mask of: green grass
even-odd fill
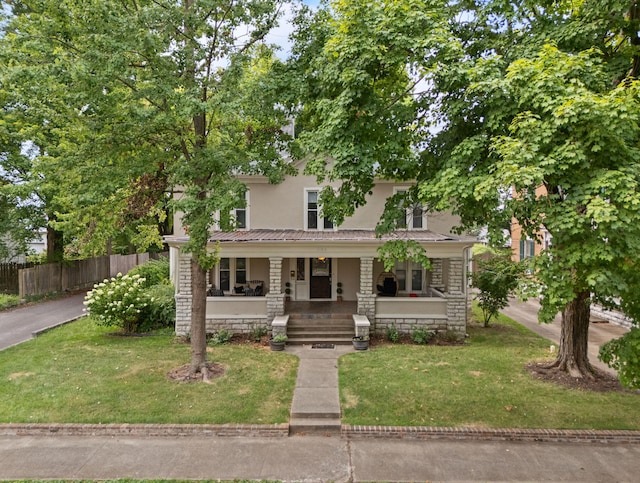
[[[16,295],[2,294],[0,294],[0,311],[20,304],[20,297]]]
[[[189,346],[175,342],[170,334],[136,338],[109,336],[111,329],[97,326],[89,317],[46,333],[35,339],[0,352],[0,422],[137,423],[242,423],[269,424],[287,421],[295,383],[297,358],[287,353],[273,352],[247,344],[215,346],[209,353],[209,360],[225,365],[226,373],[211,384],[175,383],[166,378],[167,372],[190,361]],[[385,345],[340,357],[339,366],[343,422],[350,424],[453,426],[588,429],[640,429],[640,395],[636,393],[595,393],[567,389],[533,379],[524,368],[528,361],[549,359],[549,342],[504,316],[488,329],[472,323],[468,330],[470,336],[464,346]]]
[[[0,352],[0,422],[135,423],[240,423],[269,424],[287,421],[295,382],[297,358],[289,354],[272,352],[247,345],[222,345],[210,350],[208,360],[225,365],[226,371],[223,376],[212,380],[211,384],[176,383],[169,380],[166,373],[190,361],[189,345],[176,343],[170,334],[135,338],[110,336],[108,328],[99,327],[89,317],[49,332],[33,340]]]
[[[567,389],[533,379],[525,369],[526,362],[549,359],[549,342],[502,315],[499,320],[486,329],[474,324],[468,328],[469,338],[464,346],[443,346],[385,345],[366,352],[344,355],[339,362],[339,376],[344,422],[348,424],[419,426],[448,426],[589,429],[640,429],[640,395],[628,393],[598,393]]]

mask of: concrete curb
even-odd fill
[[[426,440],[444,439],[449,440],[544,442],[582,443],[619,443],[640,444],[640,431],[624,430],[576,430],[542,429],[494,428],[446,427],[400,427],[386,426],[342,425],[341,435],[347,439],[376,438]]]
[[[56,328],[76,321],[88,315],[84,312],[83,314],[51,325],[47,327],[42,328],[32,332],[32,338],[35,338],[47,332]]]
[[[196,436],[229,437],[243,436],[248,437],[287,437],[289,433],[289,427],[287,423],[267,425],[235,424],[210,425],[204,424],[78,424],[56,423],[10,424],[0,424],[0,436],[93,436],[102,437],[106,436],[115,437],[120,436],[159,437],[163,436],[170,437]]]
[[[342,425],[340,434],[343,439],[381,439],[483,441],[542,442],[621,444],[640,444],[640,431],[624,430],[576,430],[497,428],[440,427],[367,426],[363,425]],[[235,424],[209,425],[205,424],[79,424],[54,423],[16,424],[0,424],[0,436],[78,436],[113,437],[124,436],[147,437],[185,437],[194,436],[283,438],[289,436],[289,423],[267,425]]]

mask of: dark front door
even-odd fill
[[[320,258],[312,258],[310,261],[311,272],[310,283],[310,298],[315,299],[331,299],[331,259],[322,257]]]

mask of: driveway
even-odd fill
[[[516,300],[512,300],[509,306],[501,311],[501,312],[549,340],[554,345],[556,350],[559,344],[561,331],[561,316],[557,315],[553,322],[549,324],[542,324],[538,322],[537,314],[540,308],[539,302],[535,299],[531,299],[526,302],[521,302]],[[625,327],[605,322],[594,323],[593,320],[589,328],[589,332],[588,351],[590,363],[594,366],[613,375],[617,375],[616,371],[610,368],[599,360],[598,357],[600,346],[613,339],[618,338],[628,331]]]
[[[37,333],[76,319],[84,315],[84,307],[83,303],[86,293],[80,293],[54,300],[31,304],[11,310],[0,312],[0,351],[30,339]]]

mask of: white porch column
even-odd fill
[[[375,320],[375,302],[376,296],[373,290],[373,257],[360,257],[360,290],[357,294],[357,301],[358,305],[357,310],[358,314],[366,316],[371,320]]]
[[[272,257],[268,259],[270,264],[269,277],[269,291],[266,295],[267,301],[267,317],[270,324],[276,316],[280,316],[284,314],[284,301],[285,297],[282,291],[282,257]]]

